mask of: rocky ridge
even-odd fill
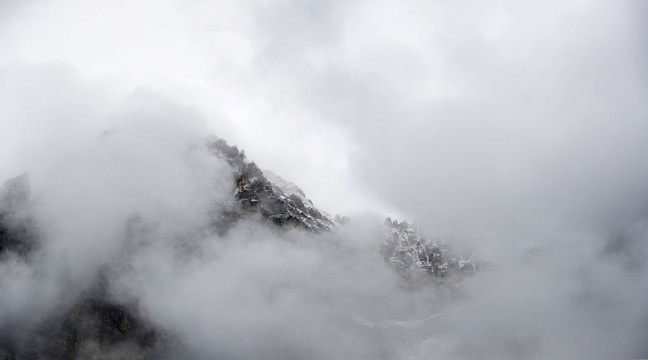
[[[240,151],[236,146],[229,146],[225,140],[213,137],[208,140],[208,148],[214,155],[225,160],[231,166],[233,175],[233,200],[223,213],[215,214],[214,226],[221,231],[227,229],[243,217],[258,214],[279,226],[296,226],[310,231],[317,232],[329,230],[334,227],[333,220],[314,206],[310,200],[306,198],[302,191],[294,185],[284,181],[275,175],[270,177],[278,183],[271,182],[261,169],[253,162],[248,161],[244,151]]]

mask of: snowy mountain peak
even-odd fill
[[[318,210],[297,186],[288,182],[273,174],[267,175],[253,162],[248,161],[244,152],[239,150],[236,146],[231,146],[223,139],[212,137],[208,139],[208,148],[216,156],[223,159],[231,166],[233,175],[232,191],[235,199],[233,203],[220,214],[216,214],[215,225],[220,228],[219,231],[226,230],[245,215],[258,214],[278,225],[292,225],[316,232],[331,229],[334,225],[332,220],[329,216]]]

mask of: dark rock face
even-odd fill
[[[24,256],[33,248],[35,241],[35,229],[32,218],[27,213],[28,202],[30,195],[29,177],[26,173],[22,175],[8,180],[0,188],[0,258],[6,253],[11,252]]]
[[[0,258],[7,253],[15,253],[22,256],[27,255],[34,246],[34,238],[33,223],[31,219],[19,217],[9,213],[0,213]]]
[[[215,219],[214,224],[220,232],[225,231],[237,221],[245,216],[257,214],[277,225],[284,226],[293,226],[316,232],[328,230],[334,226],[332,220],[312,206],[310,201],[296,194],[286,194],[280,187],[270,181],[254,162],[248,162],[244,152],[239,150],[236,146],[229,146],[223,139],[213,138],[208,141],[208,147],[213,154],[227,161],[232,168],[233,174],[232,188],[234,200],[227,209],[218,214],[214,214]]]

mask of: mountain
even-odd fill
[[[243,217],[253,214],[257,214],[279,226],[296,226],[315,232],[330,230],[334,225],[332,219],[314,207],[311,201],[306,198],[301,189],[273,174],[270,177],[276,182],[272,183],[260,168],[253,162],[248,161],[244,152],[239,150],[236,146],[229,146],[225,140],[213,137],[208,140],[208,149],[216,156],[225,160],[231,167],[233,175],[233,201],[227,209],[220,214],[216,214],[214,225],[219,229],[227,229]]]
[[[136,300],[116,298],[107,292],[109,275],[117,270],[110,263],[101,267],[94,284],[41,321],[31,324],[20,324],[18,319],[0,324],[0,359],[148,359],[173,358],[171,346],[178,340],[158,327],[155,320],[142,313]],[[229,166],[231,181],[229,191],[231,195],[225,205],[210,213],[209,231],[223,235],[245,220],[257,221],[279,229],[298,229],[315,234],[334,233],[350,223],[348,218],[338,216],[334,218],[317,208],[298,186],[269,171],[263,171],[235,146],[231,146],[223,139],[211,137],[206,140],[206,148],[209,153],[225,161]],[[414,276],[423,276],[429,279],[461,278],[480,272],[479,264],[474,257],[456,256],[447,242],[424,237],[416,227],[407,223],[387,219],[381,239],[375,241],[383,243],[382,252],[386,263],[408,281]],[[42,244],[38,226],[30,214],[31,199],[29,175],[25,174],[6,181],[0,190],[0,261],[8,261],[30,263]],[[5,318],[11,318],[11,314],[5,314]]]

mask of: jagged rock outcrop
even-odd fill
[[[474,257],[461,255],[453,252],[449,244],[442,239],[433,239],[422,236],[419,229],[405,221],[401,222],[387,218],[385,224],[387,235],[387,239],[383,244],[381,251],[386,260],[390,263],[392,267],[402,274],[414,273],[426,273],[436,277],[444,277],[452,275],[466,276],[475,274],[480,271],[480,264]]]
[[[208,141],[208,147],[213,154],[225,160],[232,168],[233,175],[232,188],[234,200],[226,209],[214,215],[215,219],[214,224],[221,232],[226,230],[243,217],[252,214],[258,214],[280,226],[296,226],[315,232],[330,230],[334,225],[331,219],[313,206],[312,202],[306,198],[300,189],[295,190],[296,186],[281,186],[272,182],[256,164],[247,160],[244,152],[239,150],[236,146],[229,146],[225,140],[211,137]],[[271,175],[271,178],[285,185],[289,184],[275,175]]]

